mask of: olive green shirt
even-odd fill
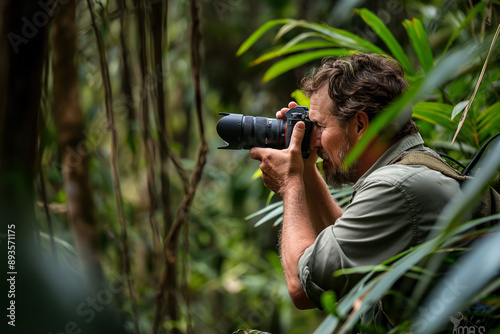
[[[306,249],[299,261],[298,272],[301,285],[309,299],[321,308],[320,296],[324,291],[333,290],[340,299],[363,277],[359,273],[334,277],[333,273],[337,270],[379,264],[403,251],[424,241],[441,211],[450,199],[461,191],[457,181],[424,166],[393,165],[388,163],[402,153],[416,150],[434,152],[424,146],[420,133],[405,137],[390,147],[358,181],[354,186],[354,196],[341,217],[332,225],[324,229],[317,237],[313,245]]]

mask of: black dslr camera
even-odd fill
[[[305,134],[301,146],[303,158],[308,158],[310,153],[309,149],[310,135],[313,124],[309,119],[309,112],[307,107],[300,106],[289,109],[285,114],[286,119],[277,119],[262,117],[245,116],[240,114],[218,113],[225,116],[218,121],[217,126],[217,132],[227,145],[218,149],[249,149],[253,147],[264,147],[278,149],[284,149],[289,147],[293,129],[297,122],[302,121],[305,123]]]

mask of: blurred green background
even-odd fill
[[[259,218],[244,218],[276,201],[255,174],[260,163],[249,158],[248,151],[217,150],[223,143],[215,131],[220,112],[241,113],[248,115],[273,117],[278,109],[287,105],[301,78],[322,60],[317,59],[289,70],[267,82],[263,82],[264,73],[275,60],[253,66],[249,64],[270,48],[292,41],[297,32],[285,33],[277,40],[273,40],[279,29],[275,27],[258,39],[248,51],[236,57],[237,48],[257,29],[270,20],[288,18],[325,24],[348,31],[387,51],[387,45],[353,9],[366,7],[385,24],[408,55],[416,74],[409,79],[416,80],[425,76],[402,22],[418,17],[427,35],[432,54],[437,63],[451,38],[455,47],[474,41],[481,42],[497,29],[499,4],[495,1],[402,1],[208,0],[197,0],[201,37],[198,51],[201,58],[201,108],[208,151],[199,183],[188,180],[196,170],[201,138],[192,77],[191,48],[192,13],[189,1],[104,1],[92,1],[97,22],[93,25],[88,1],[72,1],[76,16],[65,23],[74,28],[74,54],[62,52],[71,47],[56,40],[54,24],[61,24],[59,31],[69,29],[62,23],[51,22],[47,30],[38,132],[40,165],[35,178],[35,225],[42,235],[37,241],[46,259],[54,256],[53,245],[58,258],[89,286],[89,296],[99,295],[100,287],[112,284],[117,277],[132,277],[133,300],[128,288],[113,296],[108,311],[117,313],[128,331],[146,333],[159,332],[230,333],[244,327],[274,333],[312,333],[326,316],[319,310],[298,311],[294,308],[288,295],[278,255],[278,228],[270,222],[253,227]],[[482,53],[457,74],[426,96],[425,100],[446,105],[448,114],[459,102],[470,98],[486,54]],[[470,136],[459,137],[460,150],[449,150],[449,144],[455,130],[422,115],[416,120],[428,145],[446,152],[460,160],[467,161],[480,143],[472,121]],[[498,55],[496,47],[480,96],[476,114],[500,101]],[[76,72],[76,100],[81,112],[65,123],[68,101],[57,97],[70,95],[69,90],[58,94],[55,87],[69,87],[69,73]],[[181,208],[188,208],[170,253],[164,243]],[[120,225],[120,207],[116,205],[115,179],[110,164],[115,153],[126,229]],[[106,117],[106,96],[114,108],[117,140],[115,152]],[[176,282],[167,277],[164,281],[166,291],[159,292],[168,259],[174,259]],[[77,177],[91,186],[83,189],[71,183],[71,171],[83,166],[87,169]],[[106,93],[101,60],[109,71],[112,96]],[[56,57],[69,58],[69,72],[54,67]],[[97,47],[95,29],[101,34],[103,50]],[[186,207],[183,198],[188,192],[194,195]],[[73,192],[87,192],[86,203]],[[79,312],[68,317],[83,324]],[[159,103],[164,106],[162,117],[157,110]],[[64,327],[48,326],[55,333]],[[53,18],[68,14],[61,9]],[[158,309],[158,293],[164,305]],[[159,99],[158,86],[163,91]]]

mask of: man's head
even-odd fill
[[[355,182],[359,175],[359,163],[355,163],[347,170],[342,170],[342,162],[352,146],[361,138],[370,122],[387,106],[408,87],[401,65],[391,58],[381,55],[357,53],[345,58],[335,59],[328,58],[324,60],[322,65],[302,81],[301,88],[311,99],[311,120],[315,122],[320,132],[321,143],[318,147],[318,155],[326,160],[324,167],[328,184],[337,187],[344,183]],[[410,118],[404,125],[390,128],[386,131],[391,131],[390,140],[397,140],[407,135],[419,132],[416,125]]]

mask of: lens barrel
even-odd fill
[[[240,114],[218,113],[225,116],[217,122],[217,131],[220,137],[224,140],[227,145],[218,148],[221,149],[249,149],[253,147],[266,147],[280,149],[285,149],[286,129],[286,120],[262,117],[245,116]]]

